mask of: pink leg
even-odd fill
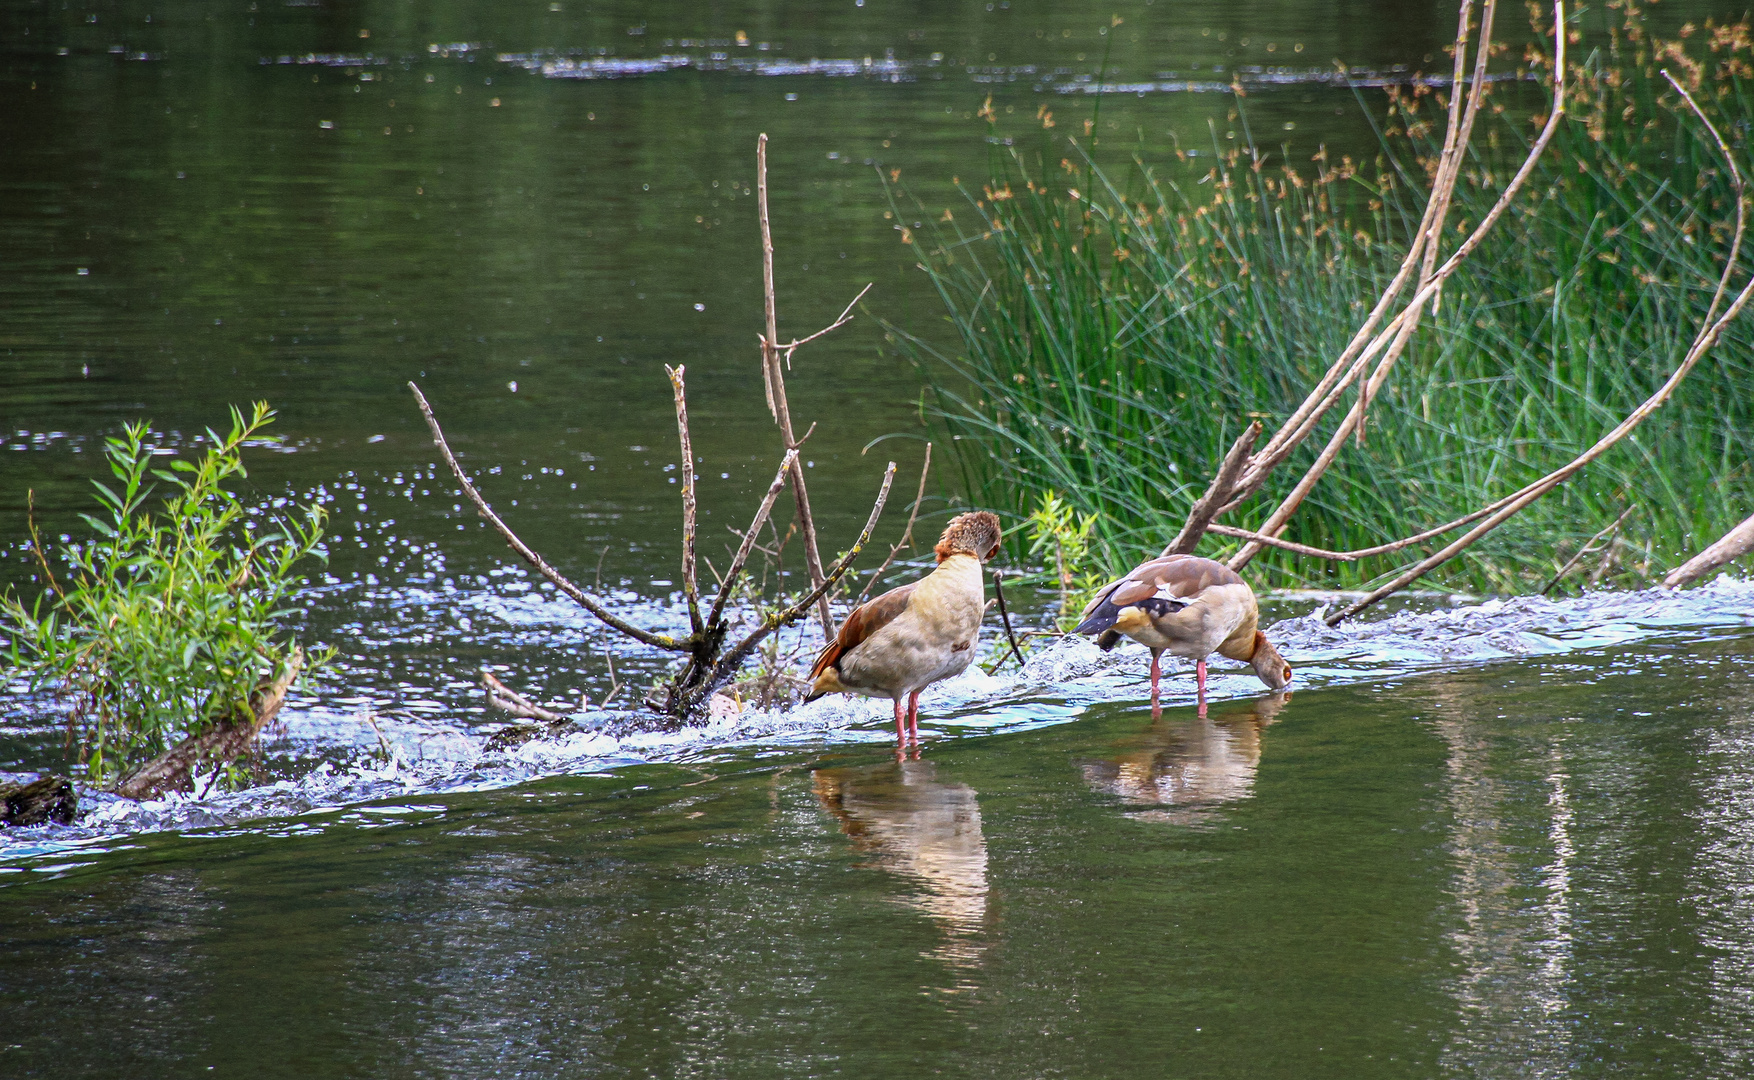
[[[910,736],[913,743],[917,746],[919,742],[918,727],[918,705],[919,691],[915,691],[908,697],[908,719]]]
[[[1206,660],[1202,658],[1196,663],[1198,716],[1205,717],[1207,712],[1207,705],[1205,692],[1207,672]]]
[[[903,701],[899,697],[894,700],[894,706],[898,740],[898,747],[905,746],[906,740],[906,731]]]
[[[1160,701],[1160,681],[1161,675],[1160,662],[1161,652],[1153,650],[1152,654],[1151,667],[1151,702],[1153,719],[1159,718],[1161,714]]]

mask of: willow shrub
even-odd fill
[[[1022,517],[1049,491],[1097,521],[1092,555],[1115,572],[1171,538],[1231,441],[1253,417],[1272,427],[1290,413],[1349,339],[1396,269],[1423,208],[1444,124],[1445,95],[1425,88],[1390,90],[1374,163],[1242,150],[1166,164],[1103,168],[1043,134],[1034,151],[1001,150],[988,185],[910,239],[947,307],[952,345],[889,330],[929,374],[937,419],[955,435],[970,491]],[[1565,463],[1651,393],[1677,365],[1711,300],[1733,226],[1733,187],[1714,144],[1659,82],[1662,63],[1699,89],[1725,132],[1742,141],[1754,118],[1744,80],[1751,72],[1747,27],[1708,27],[1705,61],[1628,23],[1574,75],[1568,121],[1510,212],[1449,284],[1371,410],[1365,445],[1349,445],[1293,520],[1286,538],[1336,550],[1369,546],[1463,514]],[[1544,581],[1585,538],[1636,503],[1609,568],[1622,583],[1648,580],[1742,518],[1754,502],[1748,459],[1754,409],[1749,324],[1743,319],[1636,435],[1448,567],[1438,580],[1453,587],[1514,592]],[[1524,157],[1544,94],[1530,82],[1495,84],[1454,199],[1446,251],[1479,221]],[[1256,561],[1280,585],[1355,586],[1395,568],[1395,558],[1334,565],[1271,551]],[[1300,476],[1339,420],[1335,413],[1229,525],[1256,523]],[[1209,536],[1200,551],[1221,556],[1235,545]],[[1526,59],[1537,74],[1547,61],[1534,49]]]
[[[282,634],[293,590],[304,581],[294,568],[307,557],[322,557],[324,509],[314,503],[272,522],[264,511],[251,512],[224,483],[247,475],[240,456],[246,440],[258,440],[274,414],[259,402],[248,419],[233,408],[230,432],[222,437],[208,429],[209,448],[198,460],[171,459],[168,468],[155,468],[146,422],[129,426],[105,445],[114,486],[93,480],[101,513],[82,516],[96,535],[65,552],[61,571],[29,608],[11,592],[0,598],[0,631],[11,639],[6,658],[38,687],[52,686],[71,700],[72,723],[88,778],[103,785],[185,738],[253,719],[251,694],[281,671],[294,646]],[[166,495],[156,506],[152,497],[162,484]]]

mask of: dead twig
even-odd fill
[[[794,435],[784,383],[783,367],[778,346],[777,313],[773,261],[773,246],[769,212],[766,155],[767,137],[763,132],[757,141],[757,186],[760,229],[762,238],[765,329],[762,345],[763,366],[768,406],[780,428],[786,450],[793,453],[800,446]],[[806,563],[813,586],[820,587],[824,578],[815,529],[801,464],[794,457],[791,466],[791,481],[796,503],[797,520],[804,535]],[[820,592],[819,610],[825,641],[835,634],[835,626],[825,590]]]
[[[790,356],[797,348],[814,341],[849,323],[854,317],[851,313],[853,308],[875,284],[869,282],[852,300],[834,322],[820,330],[802,339],[795,339],[788,344],[778,346],[779,351],[783,352],[788,371],[790,368]]]
[[[1548,595],[1558,584],[1579,562],[1594,550],[1596,542],[1616,531],[1620,526],[1637,508],[1636,504],[1627,507],[1614,521],[1592,536],[1559,570],[1537,594],[1543,596]]]
[[[410,387],[427,422],[435,443],[464,493],[475,506],[479,514],[491,524],[521,557],[565,594],[606,624],[641,643],[674,652],[687,652],[691,648],[688,643],[668,635],[654,633],[627,622],[605,608],[597,598],[587,593],[551,566],[512,531],[478,492],[451,450],[429,404],[416,384],[409,382]]]
[[[912,544],[912,532],[919,508],[922,503],[931,461],[932,444],[927,441],[918,490],[902,538],[893,545],[884,561],[869,577],[865,585],[851,605],[855,609],[863,603],[872,588],[902,548]]]
[[[611,687],[604,697],[598,708],[606,708],[622,687],[615,673],[612,652],[606,645],[604,650],[609,676],[611,680]]]
[[[1002,589],[1003,570],[995,568],[993,574],[996,601],[1012,652],[1021,667],[1025,662],[1012,627]]]
[[[488,705],[517,717],[536,720],[551,724],[570,723],[570,717],[543,707],[506,685],[489,672],[482,671],[481,681],[485,689]]]
[[[683,505],[683,533],[682,580],[693,634],[700,635],[704,629],[701,613],[697,573],[696,548],[697,544],[696,525],[697,508],[693,454],[687,412],[685,389],[685,365],[664,366],[673,389],[682,461],[681,493]]]

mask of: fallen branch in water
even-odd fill
[[[550,724],[562,724],[571,722],[571,716],[547,709],[509,687],[489,672],[482,671],[481,680],[486,692],[486,699],[489,706],[508,713],[516,717],[541,721]]]
[[[565,593],[609,626],[635,641],[687,655],[688,661],[668,685],[654,688],[646,702],[664,712],[671,727],[704,717],[711,693],[734,677],[737,668],[766,635],[801,618],[841,579],[868,541],[885,504],[895,472],[895,463],[889,462],[872,514],[856,543],[801,601],[763,618],[755,630],[732,648],[725,650],[729,624],[727,608],[762,527],[768,523],[776,500],[797,464],[798,451],[788,449],[719,586],[708,613],[701,615],[696,568],[695,520],[696,510],[691,476],[684,479],[684,581],[690,584],[690,621],[696,628],[683,639],[641,629],[609,611],[597,598],[579,588],[521,540],[480,495],[451,450],[430,407],[419,388],[410,383],[438,447],[466,495],[516,552]],[[567,718],[538,705],[484,672],[489,703],[517,716],[556,723]],[[680,446],[692,469],[692,448],[686,409],[685,367],[666,368],[676,405]]]
[[[1750,516],[1707,548],[1667,575],[1662,582],[1663,588],[1674,589],[1682,587],[1754,549],[1754,516]]]
[[[243,756],[255,743],[260,731],[276,717],[291,686],[304,666],[304,650],[295,647],[275,678],[259,687],[251,696],[252,718],[246,721],[221,725],[187,739],[142,765],[118,782],[114,790],[116,794],[134,800],[156,798],[172,790],[188,790],[195,770],[202,765],[222,765]]]
[[[1746,234],[1747,200],[1745,177],[1727,143],[1686,90],[1665,69],[1663,73],[1714,138],[1728,166],[1736,196],[1736,226],[1721,278],[1700,328],[1680,364],[1661,387],[1593,445],[1568,463],[1501,501],[1501,506],[1458,540],[1414,565],[1355,603],[1324,620],[1331,626],[1359,613],[1451,559],[1525,507],[1571,477],[1626,436],[1667,401],[1673,391],[1717,341],[1726,326],[1737,317],[1754,292],[1754,278],[1739,291],[1721,315],[1717,314],[1739,265],[1740,250]]]
[[[53,821],[62,824],[72,824],[77,814],[77,794],[70,780],[63,776],[45,775],[27,783],[0,783],[0,826],[28,827]]]

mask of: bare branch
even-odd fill
[[[1012,652],[1021,667],[1025,662],[1009,619],[1007,607],[1002,590],[1003,571],[999,569],[994,569],[993,576],[997,604]]]
[[[1745,180],[1734,155],[1691,96],[1672,77],[1668,78],[1715,138],[1731,172],[1736,191],[1737,227],[1711,307],[1684,359],[1667,381],[1618,425],[1571,462],[1519,491],[1474,529],[1342,611],[1326,619],[1333,626],[1380,601],[1466,549],[1473,542],[1576,473],[1632,431],[1639,423],[1663,404],[1704,354],[1713,347],[1726,326],[1737,316],[1754,293],[1754,278],[1737,294],[1727,310],[1714,320],[1710,319],[1738,268],[1740,251],[1746,232],[1747,202]],[[1556,0],[1556,83],[1562,87],[1565,32],[1561,0]]]
[[[788,450],[747,531],[742,534],[742,543],[722,580],[707,620],[707,626],[717,629],[725,607],[733,590],[736,578],[740,575],[752,549],[758,546],[756,538],[764,522],[768,521],[774,503],[785,484],[787,473],[796,462],[797,450]]]
[[[1681,588],[1706,574],[1754,549],[1754,516],[1751,516],[1711,545],[1665,577],[1661,585],[1668,589]]]
[[[897,543],[893,545],[884,561],[869,577],[864,587],[851,605],[855,609],[862,604],[872,588],[902,548],[912,543],[912,531],[923,496],[927,481],[931,460],[932,443],[926,442],[925,451],[919,486],[903,535]]]
[[[1430,557],[1410,567],[1392,581],[1378,588],[1343,611],[1327,618],[1331,626],[1366,609],[1447,561],[1531,503],[1569,478],[1622,439],[1665,402],[1698,361],[1716,342],[1725,326],[1737,316],[1754,291],[1752,278],[1719,318],[1702,329],[1682,362],[1663,385],[1619,424],[1571,462],[1530,485],[1465,535]],[[1738,262],[1733,253],[1726,265],[1725,276],[1733,274]]]
[[[785,354],[788,370],[790,366],[790,356],[798,347],[816,340],[852,321],[852,309],[875,284],[869,282],[853,299],[834,322],[822,329],[802,339],[795,339],[791,343],[778,347]]]
[[[764,309],[766,330],[763,340],[763,364],[768,405],[781,430],[786,449],[793,452],[800,444],[794,437],[778,347],[777,314],[773,262],[773,246],[769,216],[766,154],[767,135],[759,135],[757,153],[757,194],[763,250]],[[819,612],[825,640],[834,637],[835,625],[825,590],[820,588],[825,578],[801,463],[794,459],[791,468],[791,481],[795,499],[798,523],[804,535],[805,561],[813,584],[819,594]]]
[[[1583,544],[1579,549],[1542,588],[1537,595],[1547,596],[1582,559],[1592,552],[1597,541],[1611,533],[1617,531],[1620,526],[1638,507],[1634,504],[1628,506],[1613,522],[1599,531]]]
[[[1180,532],[1162,552],[1161,556],[1193,552],[1212,521],[1230,500],[1248,458],[1263,430],[1262,424],[1256,419],[1234,442],[1202,497],[1194,503]]]
[[[1212,534],[1241,539],[1255,543],[1322,559],[1349,562],[1404,549],[1483,518],[1506,504],[1516,497],[1514,493],[1460,518],[1414,535],[1370,548],[1341,552],[1316,548],[1247,530],[1213,524],[1206,530]]]
[[[569,722],[571,717],[545,708],[509,687],[489,672],[483,671],[481,680],[486,692],[486,698],[489,706],[518,717],[537,720],[552,724]]]
[[[482,517],[489,522],[521,557],[564,593],[606,624],[641,643],[675,652],[688,652],[690,644],[667,635],[656,634],[629,623],[610,612],[598,599],[585,592],[549,564],[514,533],[492,509],[476,489],[453,454],[427,401],[418,387],[411,381],[410,387],[427,422],[435,443],[464,492]]]
[[[1555,62],[1553,110],[1522,164],[1496,202],[1471,233],[1419,289],[1398,315],[1362,350],[1347,377],[1348,382],[1359,374],[1377,351],[1384,352],[1358,402],[1332,436],[1319,457],[1258,531],[1275,537],[1333,461],[1361,418],[1370,396],[1386,378],[1420,315],[1421,306],[1428,301],[1489,233],[1523,187],[1552,138],[1565,111],[1565,25],[1563,0],[1555,0]],[[1321,413],[1317,411],[1306,420],[1304,431],[1284,443],[1278,451],[1263,451],[1243,481],[1242,486],[1248,491],[1265,479],[1266,472],[1289,454]],[[1261,544],[1249,543],[1228,561],[1231,569],[1241,569],[1259,552]],[[1344,382],[1329,392],[1329,404],[1344,389]]]
[[[893,461],[888,464],[874,507],[863,529],[853,545],[827,572],[824,582],[805,597],[790,607],[770,615],[720,660],[701,692],[704,698],[730,678],[748,655],[768,634],[794,621],[825,596],[847,571],[869,541],[884,508],[896,471],[896,466]]]
[[[673,389],[682,461],[683,542],[682,574],[684,593],[688,607],[693,635],[699,636],[704,629],[700,608],[696,555],[697,537],[697,504],[693,455],[687,412],[684,364],[674,368],[664,365]]]

